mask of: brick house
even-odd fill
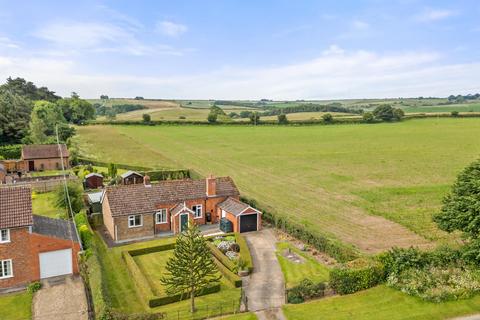
[[[61,170],[62,156],[65,168],[69,168],[69,153],[65,144],[60,144],[60,149],[56,143],[51,145],[26,145],[22,146],[21,156],[21,160],[23,163],[23,168],[27,171]]]
[[[210,177],[206,179],[196,180],[189,179],[161,181],[155,184],[151,184],[147,175],[143,184],[107,186],[104,193],[102,201],[103,220],[107,231],[115,242],[120,242],[138,239],[147,239],[163,233],[177,233],[183,231],[191,222],[199,225],[210,224],[217,224],[222,217],[231,221],[236,232],[254,231],[261,229],[261,212],[250,207],[239,200],[239,192],[231,177]]]
[[[34,215],[32,214],[31,187],[0,187],[0,291],[10,288],[22,287],[31,282],[50,277],[71,274],[79,274],[77,258],[80,247],[75,231],[73,223],[63,220]]]

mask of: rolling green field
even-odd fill
[[[378,252],[394,246],[431,245],[431,241],[450,241],[454,237],[438,230],[431,220],[431,215],[440,208],[441,200],[461,169],[479,156],[480,119],[450,119],[427,119],[369,125],[347,125],[292,127],[278,126],[94,126],[78,127],[78,137],[82,154],[102,160],[149,166],[180,167],[192,168],[203,174],[228,175],[233,177],[242,194],[257,199],[261,205],[275,212],[305,224],[314,231],[328,235],[355,246],[366,253]]]
[[[283,309],[285,314],[289,320],[317,319],[332,320],[348,320],[352,319],[361,320],[375,320],[379,319],[400,320],[440,320],[463,315],[476,314],[480,308],[480,296],[476,296],[470,299],[439,303],[427,302],[415,297],[409,296],[403,293],[382,285],[374,288],[362,291],[351,295],[330,297],[324,299],[296,305],[286,305]]]

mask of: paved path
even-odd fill
[[[248,277],[244,278],[244,287],[248,301],[248,307],[249,311],[258,312],[259,319],[285,319],[281,310],[281,306],[285,303],[284,281],[282,272],[275,253],[275,247],[276,239],[272,229],[265,229],[261,231],[243,234],[250,249],[253,261],[254,269],[253,273]]]
[[[84,286],[82,280],[78,277],[73,278],[67,277],[52,285],[44,282],[42,289],[35,293],[33,300],[33,320],[88,320],[88,310]]]

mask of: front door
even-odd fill
[[[189,220],[188,214],[181,214],[180,217],[180,232],[183,232],[187,230],[188,228],[188,218]]]
[[[34,171],[35,169],[34,165],[34,161],[28,161],[28,165],[29,169],[28,170],[30,171]]]

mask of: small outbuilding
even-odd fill
[[[62,169],[62,159],[64,168],[69,168],[69,152],[65,144],[62,144],[59,146],[55,144],[50,145],[26,145],[22,146],[21,159],[24,163],[24,169],[29,172],[36,171],[54,170],[58,170]]]
[[[261,212],[250,206],[233,197],[229,197],[224,201],[218,204],[217,208],[221,217],[228,219],[232,223],[234,232],[243,232],[256,231],[261,229]]]
[[[89,214],[100,213],[102,213],[102,205],[101,203],[104,191],[98,191],[100,192],[95,192],[87,193],[88,210]]]
[[[84,179],[84,185],[86,189],[94,189],[103,188],[103,179],[104,179],[102,175],[98,173],[91,173],[87,175],[86,175]]]
[[[128,171],[121,175],[122,180],[122,184],[124,185],[139,184],[143,184],[143,175],[140,174],[140,173],[133,171]]]

